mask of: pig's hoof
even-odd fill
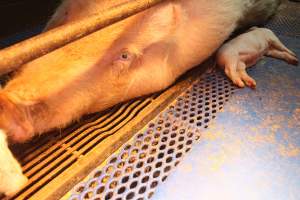
[[[1,190],[1,192],[5,194],[5,196],[11,197],[12,196],[22,189],[27,183],[28,181],[27,177],[23,175],[17,175],[13,177],[10,178],[12,179],[8,181],[7,180],[6,185],[2,185]],[[3,181],[2,179],[1,182]]]

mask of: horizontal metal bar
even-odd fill
[[[0,51],[0,74],[8,73],[9,72],[14,71],[17,67],[35,59],[44,55],[67,44],[79,39],[100,29],[138,13],[158,4],[165,0],[133,0],[126,3],[119,5],[87,18],[71,23],[61,26],[41,34],[19,43],[4,49]]]

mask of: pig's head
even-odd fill
[[[19,73],[8,84],[4,90],[15,104],[26,106],[22,110],[29,112],[30,119],[36,132],[42,132],[51,127],[63,126],[71,120],[84,114],[105,109],[123,101],[163,89],[170,85],[176,77],[174,75],[178,59],[175,59],[176,49],[176,26],[178,26],[178,16],[179,10],[172,3],[165,3],[110,26],[72,43],[23,66]],[[48,27],[55,26],[51,23]],[[68,19],[64,23],[69,23]]]
[[[176,22],[174,7],[167,5],[155,10],[149,10],[106,28],[55,51],[23,66],[20,70],[1,92],[0,97],[0,159],[1,163],[0,172],[0,192],[4,192],[9,195],[14,193],[28,181],[22,173],[21,168],[9,150],[6,141],[7,137],[15,142],[22,142],[32,137],[34,133],[44,132],[57,127],[61,127],[78,117],[89,112],[99,111],[126,100],[162,89],[168,86],[174,79],[170,70],[170,59],[173,55],[174,44],[169,35],[175,34],[174,29]]]

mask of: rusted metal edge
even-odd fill
[[[150,121],[161,112],[173,101],[188,88],[190,87],[192,83],[204,73],[210,65],[208,63],[204,64],[187,74],[187,78],[184,78],[175,85],[171,87],[151,103],[151,105],[147,107],[133,120],[128,124],[121,129],[116,133],[109,137],[99,144],[91,151],[87,155],[79,159],[76,164],[72,166],[66,171],[62,174],[54,179],[43,188],[31,197],[30,199],[40,199],[51,200],[58,199],[64,196],[79,182],[85,178],[92,170],[103,163],[107,158],[121,147],[125,143],[129,140]]]
[[[17,67],[35,59],[44,55],[67,44],[79,39],[92,33],[100,29],[138,13],[158,4],[165,0],[133,0],[126,3],[104,10],[100,13],[91,16],[81,20],[58,27],[29,39],[6,48],[0,51],[0,74],[8,73],[9,72],[14,71]]]

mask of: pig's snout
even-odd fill
[[[28,181],[27,177],[23,176],[22,170],[19,164],[11,152],[8,147],[6,133],[2,130],[0,128],[0,164],[1,162],[0,169],[0,193],[4,194],[7,196],[11,196],[19,191]]]
[[[0,129],[5,130],[6,135],[7,133],[8,140],[14,143],[20,143],[24,142],[32,137],[33,128],[24,109],[14,103],[8,98],[4,95],[0,95]]]
[[[23,175],[21,167],[18,162],[14,157],[10,150],[9,150],[7,141],[8,139],[14,142],[22,142],[30,138],[28,133],[30,133],[31,127],[27,120],[25,113],[16,105],[4,95],[0,93],[0,164],[0,193],[10,196],[14,194],[20,190],[29,180]]]

